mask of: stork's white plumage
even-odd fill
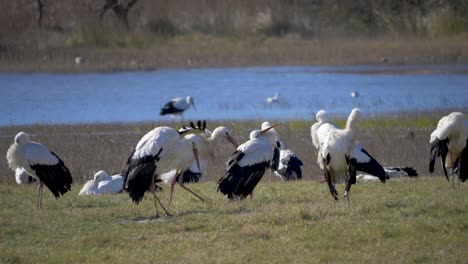
[[[15,179],[18,185],[19,184],[30,184],[36,182],[36,180],[32,176],[28,174],[24,168],[20,167],[17,167],[15,171]]]
[[[23,132],[19,132],[15,137],[14,142],[7,151],[7,159],[9,167],[14,170],[18,168],[22,168],[31,176],[39,180],[37,208],[42,208],[42,197],[43,185],[45,184],[57,199],[62,195],[71,190],[72,178],[68,169],[60,158],[47,147],[37,142],[31,142],[28,135]]]
[[[370,174],[379,178],[383,183],[388,176],[385,172],[383,166],[379,164],[375,158],[359,145],[360,144],[355,143],[353,147],[351,156],[356,159],[356,169],[365,173]],[[334,124],[329,123],[329,119],[326,112],[324,110],[320,110],[316,116],[317,122],[311,126],[311,135],[313,144],[318,150],[317,158],[317,162],[323,171],[323,159],[321,151],[321,148],[324,143],[327,136],[330,132],[338,129]]]
[[[222,139],[225,139],[237,148],[237,143],[231,135],[231,131],[227,128],[223,126],[218,127],[212,132],[206,129],[206,123],[201,124],[199,121],[197,125],[191,124],[192,127],[183,127],[179,129],[179,133],[183,133],[185,130],[189,130],[195,128],[205,132],[198,135],[189,135],[197,138],[192,139],[197,141],[200,150],[199,152],[202,157],[206,157],[209,153],[209,149],[215,145],[218,145]],[[174,191],[174,186],[177,181],[183,189],[188,191],[203,201],[201,197],[189,189],[184,185],[184,175],[190,175],[197,174],[197,172],[203,171],[200,163],[196,163],[196,169],[195,174],[189,169],[195,165],[193,158],[191,164],[189,159],[187,159],[182,167],[184,167],[180,170],[177,170],[175,174],[169,174],[165,175],[166,181],[169,181],[171,184],[170,197],[170,204],[171,204]]]
[[[218,182],[218,190],[230,199],[238,198],[243,199],[248,195],[252,195],[254,189],[263,176],[264,172],[268,167],[273,157],[273,146],[276,136],[270,131],[273,127],[273,126],[263,130],[256,130],[251,132],[249,140],[243,144],[241,144],[226,163],[225,174]]]
[[[280,149],[279,164],[277,170],[274,171],[275,175],[279,177],[282,181],[289,180],[298,180],[302,179],[302,175],[301,166],[303,166],[303,163],[295,153],[289,149]],[[281,148],[284,146],[281,142]]]
[[[411,167],[384,167],[384,169],[386,173],[389,177],[389,179],[403,177],[416,177],[418,176],[418,172],[414,169]],[[366,181],[379,181],[381,180],[377,177],[369,174],[361,174],[357,175],[357,180],[365,182]]]
[[[321,151],[324,175],[329,187],[330,192],[334,200],[338,200],[338,194],[335,187],[336,182],[345,181],[346,185],[344,196],[348,198],[349,202],[349,192],[352,184],[356,184],[356,159],[351,156],[355,144],[354,140],[355,126],[360,116],[360,110],[355,107],[349,115],[345,129],[334,129],[328,133],[320,151]]]
[[[436,156],[440,156],[443,170],[448,181],[450,179],[446,169],[449,169],[452,176],[456,173],[459,177],[459,181],[465,182],[468,177],[468,121],[465,120],[463,112],[451,112],[449,115],[442,117],[438,123],[437,128],[432,132],[430,137],[431,151],[431,155],[429,165],[429,170],[432,174],[434,170]],[[455,189],[455,182],[453,176],[453,186]]]
[[[188,95],[185,99],[183,98],[175,98],[170,101],[164,105],[165,106],[161,109],[160,114],[161,116],[165,115],[170,114],[173,121],[175,115],[180,115],[183,123],[183,112],[186,111],[191,105],[196,110],[193,97],[189,96]]]
[[[109,176],[106,171],[100,170],[94,175],[93,180],[88,180],[80,191],[78,195],[90,195],[111,194],[120,193],[123,189],[123,178],[121,175],[117,175]]]
[[[130,156],[127,162],[127,167],[123,173],[124,181],[124,188],[129,194],[132,200],[138,204],[143,198],[144,194],[148,189],[154,196],[155,213],[154,217],[159,217],[156,204],[158,201],[167,216],[169,214],[164,206],[156,195],[154,183],[157,176],[174,169],[180,170],[184,170],[188,161],[188,168],[194,159],[198,161],[198,137],[189,137],[187,133],[197,133],[196,129],[185,131],[183,134],[169,127],[157,127],[143,136]],[[204,132],[199,130],[198,133]]]

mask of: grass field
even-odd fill
[[[255,192],[255,199],[231,202],[217,192],[215,182],[192,184],[192,188],[209,200],[204,204],[176,186],[175,200],[169,211],[176,216],[160,220],[144,221],[152,214],[152,197],[148,194],[139,206],[133,205],[126,194],[88,197],[78,197],[78,186],[58,201],[47,191],[44,197],[44,209],[35,210],[36,190],[34,186],[0,185],[1,208],[0,213],[0,247],[0,263],[176,263],[321,263],[325,262],[420,263],[467,263],[468,255],[466,248],[468,241],[468,192],[466,183],[454,191],[444,177],[421,177],[413,179],[390,180],[387,184],[375,183],[359,183],[352,188],[350,206],[342,200],[334,207],[326,186],[315,181],[281,182],[261,182]],[[161,195],[164,201],[168,200],[167,188]],[[337,186],[341,195],[345,186]]]

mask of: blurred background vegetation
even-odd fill
[[[0,58],[48,50],[60,53],[72,49],[96,49],[122,48],[143,49],[167,44],[182,37],[181,41],[193,43],[200,39],[211,38],[227,40],[230,45],[249,39],[290,39],[299,40],[400,38],[434,39],[446,38],[467,40],[468,34],[468,0],[357,0],[353,1],[339,0],[175,0],[168,1],[151,0],[0,0],[3,11],[0,17]]]

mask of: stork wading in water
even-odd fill
[[[465,119],[463,113],[459,112],[454,112],[446,116],[442,117],[438,123],[437,128],[431,133],[430,140],[431,147],[429,167],[429,171],[431,174],[434,170],[436,157],[440,157],[444,174],[449,182],[449,173],[452,178],[453,187],[455,190],[455,174],[457,174],[459,179],[458,184],[467,180],[468,176],[468,123]],[[450,173],[447,172],[448,169]]]
[[[225,195],[230,199],[238,198],[243,199],[249,195],[253,199],[253,191],[256,186],[269,166],[273,158],[273,146],[277,140],[275,134],[270,130],[277,125],[274,125],[262,130],[255,130],[250,133],[250,140],[240,145],[226,163],[225,174],[218,182],[218,191]]]
[[[124,177],[124,188],[128,193],[133,202],[139,204],[143,198],[146,191],[148,190],[153,194],[155,213],[152,218],[159,218],[157,203],[161,206],[166,216],[170,215],[156,194],[155,189],[155,181],[158,176],[173,169],[181,170],[187,160],[195,159],[199,165],[198,149],[199,145],[198,137],[191,135],[195,133],[203,133],[203,130],[192,128],[179,132],[172,128],[163,126],[156,128],[149,132],[140,140],[128,159],[127,164],[122,176]]]
[[[53,194],[57,198],[71,190],[72,178],[71,174],[61,159],[47,147],[39,143],[30,141],[29,135],[23,132],[19,132],[15,137],[14,142],[7,151],[7,159],[9,167],[14,170],[18,168],[22,168],[31,176],[38,180],[38,189],[37,208],[42,208],[42,200],[43,186],[45,185]]]
[[[221,142],[219,141],[225,140],[230,143],[237,149],[238,146],[229,129],[223,126],[218,127],[212,132],[206,129],[206,124],[204,121],[202,125],[200,122],[197,125],[191,124],[191,127],[183,127],[179,129],[179,133],[184,133],[185,130],[196,129],[200,130],[205,132],[194,136],[199,143],[200,147],[199,153],[202,158],[207,156],[210,148],[217,146]],[[184,166],[180,170],[176,170],[176,174],[166,174],[165,181],[171,182],[170,200],[170,204],[172,203],[172,199],[174,191],[174,186],[177,182],[182,188],[186,189],[183,179],[183,175],[187,173],[190,169],[194,167],[194,159],[189,159],[184,162]],[[199,160],[195,170],[202,171],[202,165]],[[203,201],[202,197],[197,197],[199,198]],[[196,194],[193,195],[197,196]]]
[[[279,93],[275,93],[274,96],[266,98],[265,101],[268,105],[272,105],[279,102],[279,98],[280,94]]]
[[[372,175],[379,178],[381,182],[385,182],[389,177],[381,164],[369,153],[363,148],[359,144],[355,143],[352,147],[352,155],[356,160],[356,170]],[[328,116],[325,110],[321,110],[317,112],[316,117],[317,122],[311,126],[311,136],[313,144],[318,151],[317,158],[317,162],[323,171],[323,159],[321,149],[329,132],[340,129],[335,126],[336,125],[331,124]]]
[[[355,126],[359,118],[361,113],[358,108],[353,109],[348,118],[345,129],[332,129],[326,136],[324,142],[320,150],[321,151],[322,163],[321,167],[323,168],[325,178],[334,201],[338,200],[338,193],[335,186],[337,182],[345,181],[346,185],[344,195],[347,199],[349,204],[349,194],[351,185],[356,183],[356,158],[351,155],[355,144],[354,140]]]
[[[181,116],[181,121],[183,124],[183,114],[191,105],[196,111],[196,109],[193,97],[189,96],[188,95],[185,99],[183,98],[175,98],[170,101],[164,105],[160,112],[161,116],[169,114],[173,123],[173,127],[175,124],[174,119],[176,114]]]

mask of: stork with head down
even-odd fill
[[[172,122],[174,123],[174,119],[175,115],[180,115],[181,117],[181,122],[183,122],[183,114],[191,105],[196,111],[196,109],[193,97],[189,96],[188,95],[185,99],[183,98],[175,98],[170,101],[164,105],[164,106],[160,111],[160,116],[167,115],[167,114],[171,115]]]
[[[430,137],[431,151],[429,166],[429,170],[432,174],[434,170],[436,156],[440,157],[445,177],[449,180],[449,174],[447,171],[449,168],[452,179],[453,188],[455,189],[455,179],[454,175],[458,173],[459,179],[459,183],[468,180],[468,121],[465,120],[463,112],[453,112],[446,116],[442,117],[438,123],[437,128],[432,132]]]
[[[23,132],[19,132],[15,137],[14,142],[7,151],[7,159],[9,167],[14,170],[22,168],[31,176],[35,178],[39,181],[38,190],[37,208],[42,208],[42,194],[44,184],[51,191],[56,198],[58,198],[71,190],[72,177],[68,169],[60,158],[46,146],[39,143],[30,141],[29,135]]]
[[[253,190],[262,178],[266,170],[270,165],[273,158],[274,147],[273,147],[276,142],[276,134],[270,130],[276,126],[276,125],[260,130],[255,130],[250,133],[250,140],[240,145],[226,163],[225,174],[218,182],[218,191],[225,195],[230,199],[238,198],[243,199],[249,194],[253,199]]]
[[[200,146],[199,138],[191,134],[202,133],[205,131],[199,129],[193,128],[179,132],[172,128],[163,126],[154,129],[146,134],[138,143],[128,159],[127,164],[122,176],[124,177],[124,188],[128,193],[133,202],[139,204],[143,198],[146,191],[148,190],[153,194],[155,213],[153,218],[159,218],[157,206],[158,203],[165,212],[165,216],[170,215],[156,194],[154,182],[158,176],[173,169],[185,169],[187,161],[191,161],[196,160],[199,165],[198,149]]]
[[[378,179],[382,182],[386,182],[384,181],[389,177],[381,164],[367,151],[355,142],[351,149],[352,155],[356,160],[356,170],[361,171],[379,178]],[[329,122],[329,117],[325,110],[319,110],[316,115],[317,122],[311,126],[311,132],[312,142],[315,147],[318,151],[317,158],[317,162],[322,170],[324,169],[323,164],[323,160],[321,148],[325,142],[327,135],[332,131],[340,129]]]
[[[359,108],[353,109],[348,118],[345,129],[332,129],[326,136],[323,144],[321,147],[322,162],[321,167],[323,167],[325,178],[334,201],[338,200],[338,192],[336,191],[335,184],[341,181],[345,181],[346,185],[344,195],[349,203],[349,192],[352,184],[356,184],[356,158],[352,156],[352,151],[354,147],[355,127],[361,113]]]

